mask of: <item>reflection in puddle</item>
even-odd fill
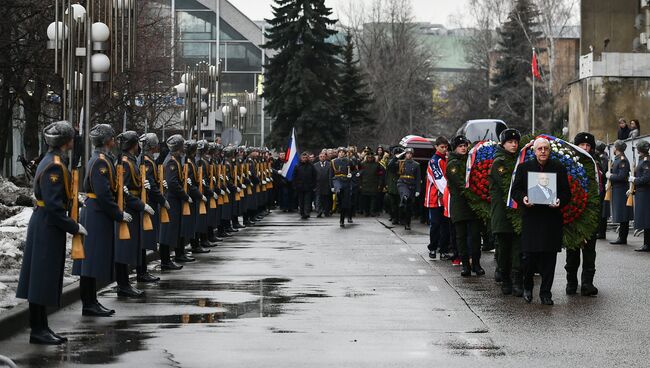
[[[235,319],[275,317],[285,312],[285,304],[307,303],[310,298],[330,297],[323,291],[314,287],[307,287],[305,291],[289,295],[285,294],[288,289],[282,286],[292,280],[284,278],[266,278],[266,279],[224,283],[206,280],[164,280],[146,289],[146,298],[119,300],[124,303],[141,304],[144,309],[148,304],[184,305],[191,306],[195,312],[197,307],[209,309],[217,312],[205,313],[187,313],[164,315],[142,315],[123,318],[96,331],[77,331],[65,334],[71,341],[62,346],[44,348],[15,362],[22,366],[55,366],[68,363],[83,364],[108,364],[116,362],[120,356],[129,352],[146,350],[145,340],[154,337],[155,330],[179,328],[188,324],[212,324]],[[231,300],[237,293],[249,296],[240,301]],[[230,296],[230,301],[223,302],[216,299],[221,295]],[[294,333],[296,331],[272,330],[271,333]],[[212,292],[222,291],[227,293],[215,293],[215,298],[205,297]],[[193,292],[201,296],[192,298]],[[152,325],[152,328],[143,328],[144,325]]]

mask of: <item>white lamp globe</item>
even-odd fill
[[[68,27],[61,22],[53,22],[48,26],[47,31],[47,35],[49,40],[54,41],[57,39],[57,24],[58,26],[58,39],[59,41],[67,39],[68,35]]]
[[[205,102],[201,102],[200,106],[201,110],[202,111],[206,111],[208,108],[208,104]]]
[[[110,65],[111,65],[109,57],[104,54],[98,53],[92,55],[91,60],[91,68],[94,73],[108,73],[110,69]]]
[[[183,74],[181,77],[181,82],[184,83],[189,83],[189,82],[191,79],[191,77],[187,74]]]
[[[242,116],[246,115],[247,111],[247,109],[246,108],[242,106],[242,108],[241,106],[239,110],[240,112],[240,116]]]
[[[86,14],[86,10],[82,5],[78,4],[72,4],[71,6],[73,19],[77,21],[83,21],[85,18]],[[65,13],[66,15],[70,13],[68,8]]]
[[[92,40],[95,42],[107,42],[110,36],[110,32],[109,27],[105,24],[101,22],[97,22],[92,24]]]
[[[206,88],[201,88],[200,90],[200,94],[203,96],[207,94],[208,93],[208,89]],[[198,85],[195,89],[195,93],[199,94],[199,88]]]
[[[232,100],[232,104],[233,106],[237,106],[239,102],[237,99],[233,98]]]
[[[177,94],[182,95],[186,94],[187,92],[187,86],[185,83],[181,83],[176,86],[175,87]]]
[[[225,116],[226,115],[230,114],[230,106],[226,105],[222,107],[222,112]]]

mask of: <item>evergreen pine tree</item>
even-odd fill
[[[532,74],[531,70],[532,50],[535,41],[540,36],[540,32],[534,31],[537,27],[536,19],[538,12],[534,4],[529,0],[516,0],[513,8],[509,14],[507,20],[498,31],[500,38],[497,48],[499,57],[496,63],[496,73],[492,78],[490,92],[492,103],[492,116],[504,120],[512,127],[525,131],[529,131],[531,127],[532,111]],[[544,98],[543,88],[536,89],[536,106],[541,106]],[[540,109],[537,109],[538,117],[542,118]]]
[[[345,38],[346,42],[343,52],[342,72],[339,87],[339,98],[341,109],[341,115],[347,131],[347,137],[348,143],[366,141],[372,134],[372,121],[369,115],[369,107],[372,102],[371,95],[367,92],[368,87],[364,80],[358,65],[359,61],[354,58],[354,44],[352,40],[352,35],[348,34]]]
[[[274,18],[268,21],[271,26],[266,34],[268,41],[263,47],[279,52],[266,64],[265,86],[264,97],[268,99],[267,111],[275,121],[269,139],[272,145],[285,146],[294,126],[301,148],[318,148],[335,146],[343,140],[345,132],[341,122],[337,99],[337,80],[340,68],[337,56],[340,48],[336,44],[328,43],[327,39],[338,32],[329,28],[336,22],[331,18],[332,10],[326,7],[323,0],[276,0],[273,9]]]

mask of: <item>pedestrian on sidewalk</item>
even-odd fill
[[[537,138],[534,143],[534,150],[535,158],[520,164],[516,172],[514,182],[512,186],[512,196],[520,208],[522,221],[521,240],[522,259],[524,272],[524,298],[527,303],[533,302],[533,277],[536,272],[540,274],[542,278],[540,289],[540,295],[541,303],[545,305],[553,305],[552,294],[551,292],[557,259],[557,253],[561,252],[563,233],[563,215],[561,209],[568,204],[571,199],[571,194],[566,170],[560,162],[554,159],[550,159],[550,142],[544,138]],[[555,174],[557,186],[555,201],[549,205],[532,204],[528,197],[528,172],[535,173],[546,173]]]
[[[30,330],[30,344],[60,345],[68,340],[51,330],[48,324],[47,307],[60,307],[66,251],[67,234],[88,235],[85,228],[66,215],[69,209],[67,204],[71,202],[72,186],[71,175],[67,168],[68,151],[72,150],[76,133],[73,127],[66,120],[49,124],[43,131],[49,149],[37,167],[33,187],[37,205],[29,222],[21,269],[16,294],[17,298],[29,300]]]

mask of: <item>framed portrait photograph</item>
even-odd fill
[[[540,205],[550,205],[556,202],[557,196],[557,173],[535,172],[529,172],[528,175],[528,191],[527,189],[529,203]]]

